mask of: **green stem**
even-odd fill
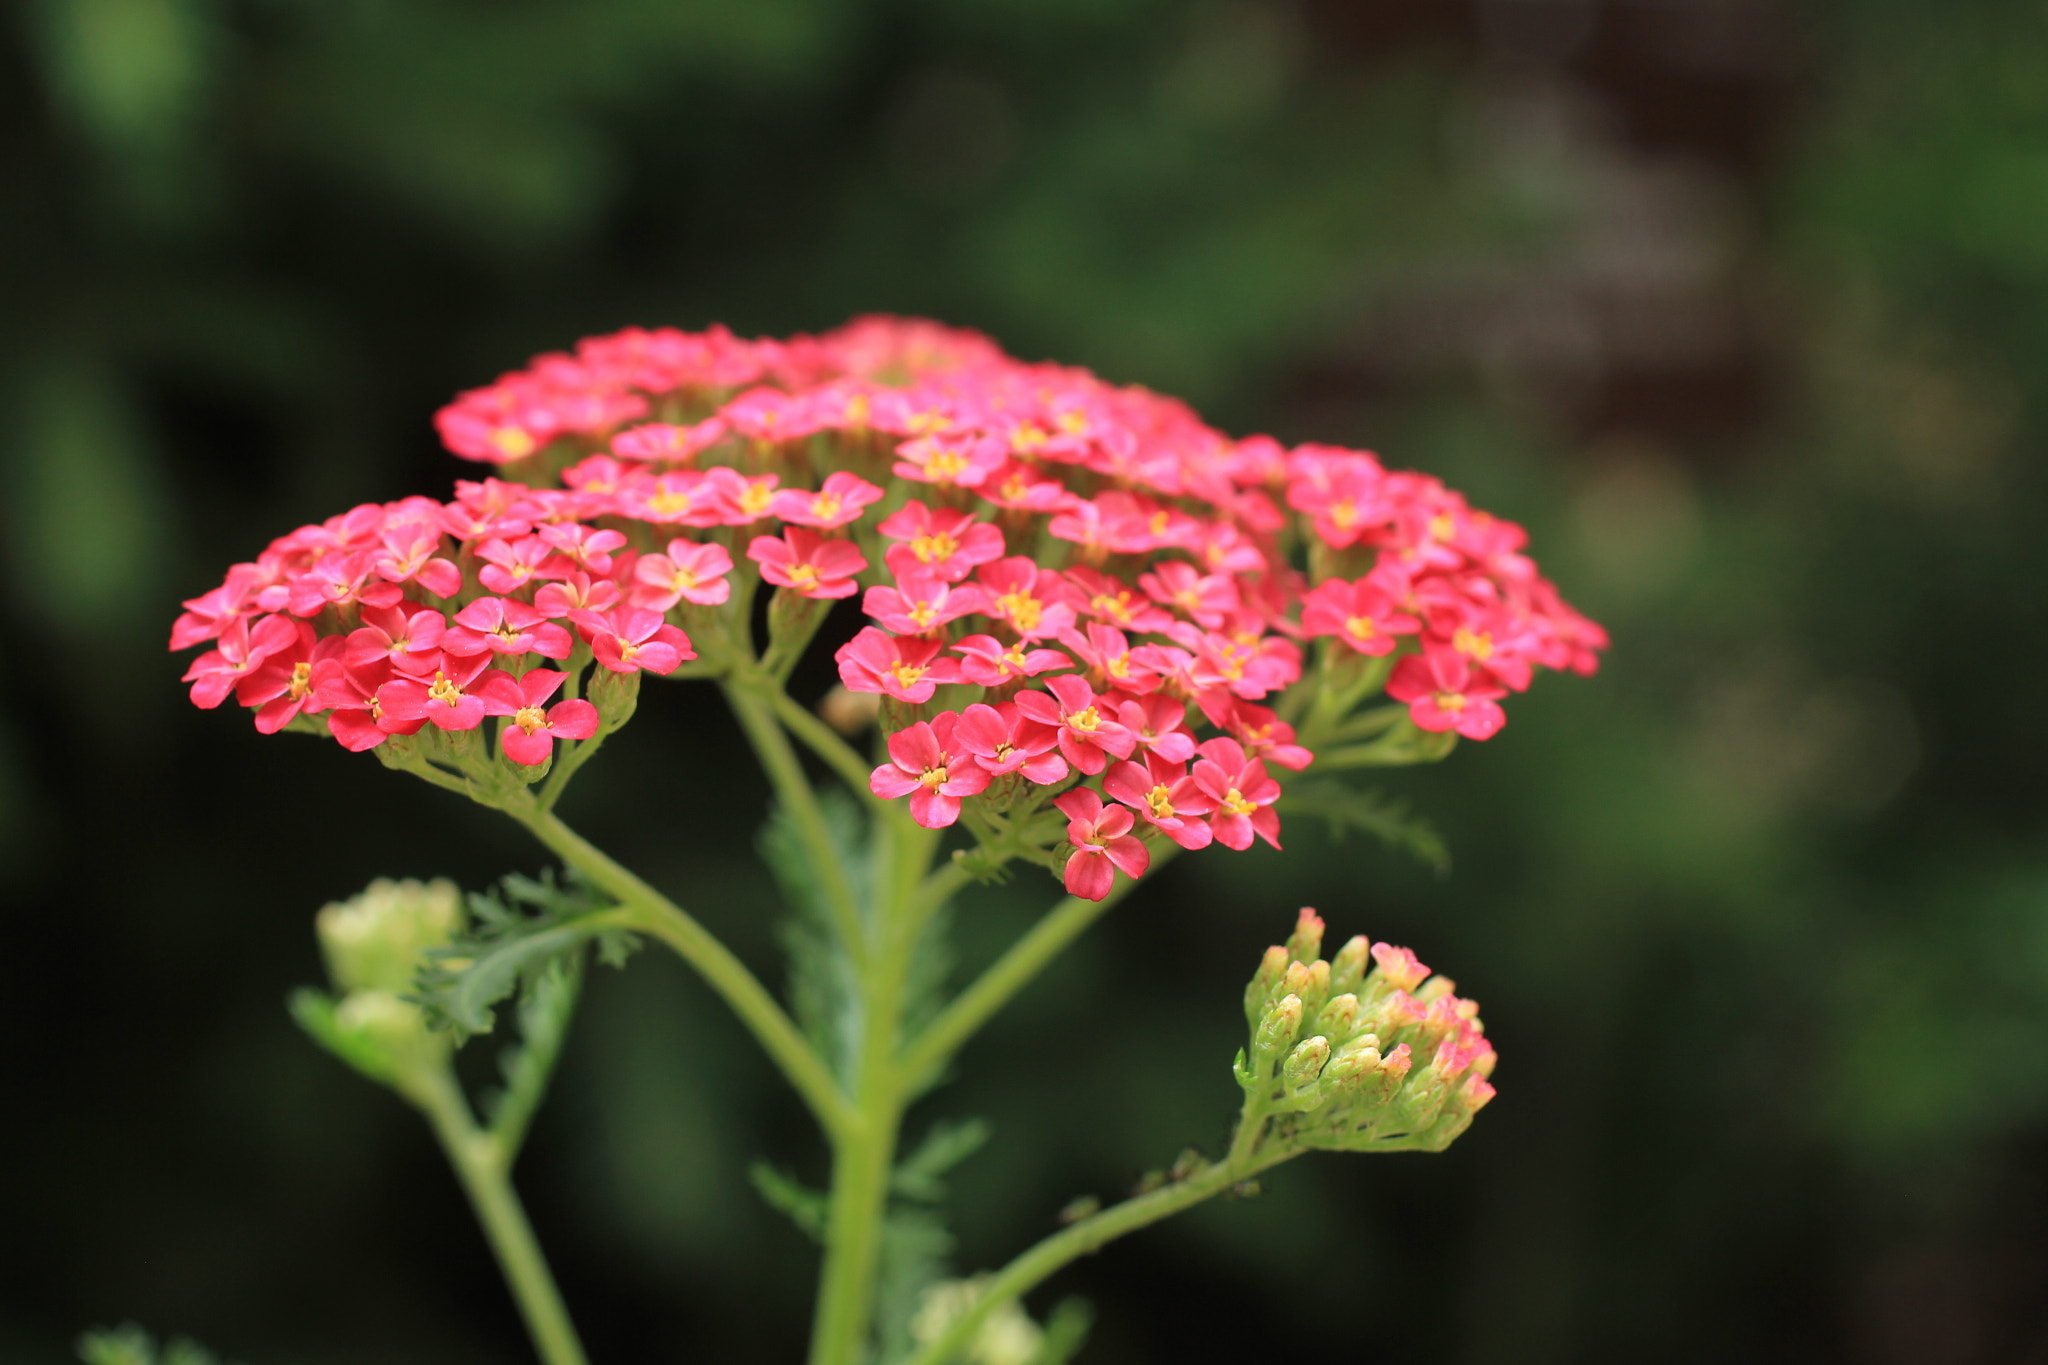
[[[1047,1238],[1017,1257],[986,1282],[972,1307],[908,1359],[903,1365],[945,1365],[969,1344],[992,1313],[1030,1290],[1068,1263],[1103,1246],[1110,1241],[1204,1201],[1270,1167],[1299,1154],[1299,1149],[1282,1149],[1246,1163],[1222,1162],[1092,1215]]]
[[[637,915],[634,927],[663,940],[691,965],[736,1013],[791,1082],[830,1135],[850,1130],[857,1122],[848,1101],[821,1059],[779,1004],[737,957],[688,913],[570,829],[550,812],[527,807],[508,808],[542,843]]]
[[[785,727],[808,747],[860,798],[878,808],[889,806],[873,795],[868,783],[874,766],[865,760],[817,715],[794,700],[778,683],[766,692],[777,717]]]
[[[945,1064],[952,1054],[1023,987],[1100,916],[1138,884],[1136,880],[1120,877],[1101,902],[1070,896],[1059,903],[1018,940],[972,984],[944,1008],[909,1046],[900,1063],[905,1082],[914,1089]],[[1177,851],[1176,846],[1166,845],[1153,851],[1151,869],[1156,869]]]
[[[417,1077],[412,1097],[426,1115],[465,1190],[521,1312],[539,1357],[547,1365],[587,1365],[584,1351],[510,1179],[505,1148],[496,1138],[479,1130],[450,1070],[444,1065]]]
[[[799,760],[761,691],[737,679],[725,683],[727,698],[769,776],[784,810],[789,814],[816,873],[838,933],[856,964],[864,962],[868,954],[868,934],[851,876],[832,839],[820,805]]]
[[[915,912],[919,891],[939,836],[893,815],[875,821],[872,901],[878,908],[878,949],[861,968],[861,1031],[855,1087],[856,1123],[834,1137],[834,1163],[825,1259],[820,1278],[810,1355],[811,1365],[860,1365],[867,1357],[890,1174],[901,1123],[904,1089],[896,1062],[907,983],[923,925]]]

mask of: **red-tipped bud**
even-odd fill
[[[1402,991],[1414,991],[1429,975],[1429,969],[1419,961],[1411,950],[1386,943],[1376,943],[1371,950],[1381,975],[1393,985]]]

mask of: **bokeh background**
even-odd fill
[[[1226,429],[1366,445],[1529,525],[1543,567],[1616,638],[1601,676],[1540,682],[1497,739],[1388,781],[1450,839],[1451,876],[1296,820],[1287,854],[1186,859],[1117,911],[966,1053],[962,1076],[917,1115],[988,1116],[996,1137],[954,1181],[959,1264],[999,1264],[1081,1192],[1106,1196],[1228,1129],[1241,981],[1299,906],[1416,949],[1486,1003],[1502,1098],[1447,1156],[1297,1162],[1259,1200],[1217,1205],[1074,1266],[1034,1302],[1080,1293],[1099,1311],[1086,1363],[1246,1360],[2048,1362],[2048,893],[2043,402],[2048,396],[2048,15],[2036,0],[874,0],[24,0],[0,19],[0,411],[6,668],[0,671],[0,1360],[61,1362],[79,1328],[133,1318],[256,1364],[519,1361],[527,1350],[494,1271],[420,1122],[299,1037],[282,1000],[319,976],[310,913],[382,873],[487,880],[543,861],[510,825],[335,749],[190,709],[163,641],[176,606],[284,529],[362,501],[441,491],[464,469],[433,441],[431,410],[538,351],[630,323],[816,331],[868,309],[923,313],[1188,398]],[[752,1047],[682,968],[653,951],[597,976],[520,1180],[598,1360],[793,1360],[808,1309],[813,1253],[744,1182],[757,1154],[815,1175],[817,1144]],[[570,797],[569,818],[677,894],[772,976],[779,904],[750,850],[766,803],[706,688],[664,689]],[[963,971],[1025,924],[1033,897],[1011,892],[962,907]]]

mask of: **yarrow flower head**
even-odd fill
[[[422,496],[363,506],[287,534],[189,602],[171,630],[173,649],[203,648],[185,677],[201,707],[236,698],[263,730],[316,730],[399,763],[418,751],[445,767],[488,762],[519,783],[625,721],[644,673],[780,683],[821,631],[846,690],[876,696],[888,755],[868,786],[930,827],[954,826],[1060,871],[1072,893],[1098,899],[1165,850],[1280,844],[1279,796],[1292,772],[1424,761],[1502,729],[1505,700],[1544,670],[1594,671],[1607,638],[1537,573],[1522,531],[1426,476],[1387,468],[1370,452],[1225,436],[1177,401],[1068,367],[1011,359],[984,337],[915,320],[865,317],[823,336],[749,341],[724,330],[630,329],[587,340],[460,396],[435,418],[448,449],[491,470],[443,503]],[[756,600],[767,594],[765,651]]]

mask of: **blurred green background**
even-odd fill
[[[0,19],[0,386],[7,669],[0,673],[0,1172],[0,1360],[58,1362],[79,1328],[131,1317],[257,1364],[522,1360],[517,1321],[422,1124],[300,1038],[282,999],[319,975],[310,914],[379,874],[489,878],[543,861],[509,824],[347,753],[190,708],[162,643],[177,605],[291,525],[465,474],[432,440],[433,407],[541,350],[630,323],[816,331],[866,309],[925,313],[1188,398],[1227,429],[1367,445],[1529,525],[1542,566],[1616,637],[1600,677],[1541,682],[1497,739],[1391,781],[1450,837],[1448,879],[1297,819],[1286,853],[1185,859],[1117,912],[984,1036],[917,1117],[987,1115],[997,1135],[955,1180],[960,1264],[998,1264],[1084,1191],[1113,1197],[1187,1143],[1216,1147],[1232,1117],[1240,984],[1298,907],[1415,948],[1481,1000],[1503,1056],[1500,1100],[1447,1156],[1301,1161],[1255,1201],[1215,1205],[1071,1268],[1052,1287],[1098,1306],[1090,1363],[1248,1360],[2048,1362],[2048,905],[2042,403],[2048,396],[2048,17],[2037,0],[1120,0],[703,0],[24,0]],[[818,1145],[753,1048],[682,968],[653,951],[598,976],[520,1180],[598,1360],[793,1360],[808,1309],[813,1253],[744,1183],[756,1154],[816,1176]],[[774,891],[750,852],[766,788],[704,779],[745,761],[705,687],[657,695],[570,798],[568,816],[776,973]],[[962,908],[962,961],[989,956],[1055,888],[1034,884]]]

